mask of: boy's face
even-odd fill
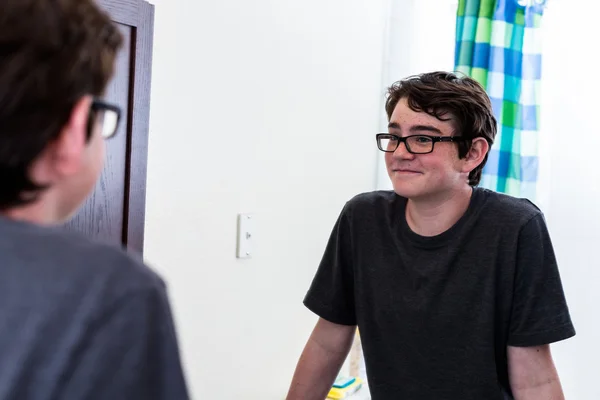
[[[434,199],[444,193],[460,187],[468,183],[468,173],[464,159],[459,159],[457,144],[452,142],[435,142],[432,153],[424,154],[412,154],[407,151],[405,144],[401,143],[394,153],[385,153],[385,159],[388,173],[393,185],[394,191],[399,195],[411,199]],[[416,112],[410,109],[404,97],[397,104],[390,119],[389,133],[402,137],[419,134],[433,136],[453,136],[454,128],[452,121],[441,121],[425,112]]]

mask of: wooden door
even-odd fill
[[[141,254],[143,250],[145,207],[145,197],[147,150],[149,123],[150,90],[153,38],[154,6],[142,0],[97,0],[101,7],[108,11],[113,21],[117,23],[124,37],[124,46],[117,59],[116,72],[107,89],[106,100],[117,104],[123,109],[123,118],[117,134],[106,142],[106,156],[105,167],[95,190],[75,217],[66,225],[67,229],[79,231],[91,237],[126,247]]]

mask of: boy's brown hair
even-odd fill
[[[460,77],[453,73],[437,71],[409,77],[395,83],[389,88],[385,108],[389,121],[397,104],[402,98],[406,98],[409,106],[413,111],[424,112],[443,121],[453,121],[455,128],[454,135],[464,137],[466,141],[458,143],[459,157],[464,158],[467,154],[474,138],[483,137],[492,147],[497,131],[497,122],[494,116],[491,101],[484,88],[476,81],[468,76]],[[487,161],[487,153],[482,163],[469,174],[469,185],[474,186],[478,185],[481,179],[482,171]]]
[[[76,102],[84,95],[101,96],[113,74],[116,55],[122,44],[122,35],[106,13],[100,10],[93,0],[0,0],[0,185],[0,210],[22,205],[34,200],[42,188],[29,178],[29,169],[32,163],[57,136],[67,121]]]

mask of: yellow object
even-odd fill
[[[357,392],[362,386],[362,381],[360,378],[356,378],[355,382],[348,386],[344,388],[332,388],[327,395],[327,399],[344,399]]]

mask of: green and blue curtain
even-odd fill
[[[484,169],[480,186],[511,195],[535,199],[538,170],[538,146],[540,113],[541,51],[541,23],[545,0],[459,0],[457,19],[455,59],[455,70],[476,79],[486,90],[491,99],[495,115],[498,121],[498,133]]]

